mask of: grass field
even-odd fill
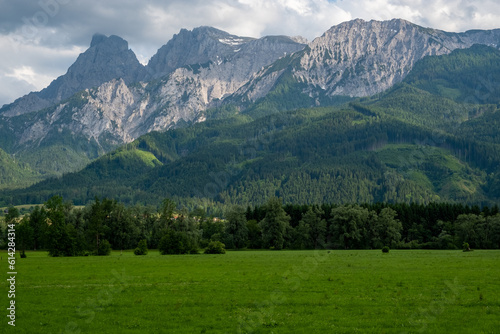
[[[7,325],[7,282],[2,279],[2,318],[0,333],[475,333],[498,333],[500,329],[500,251],[477,251],[466,253],[457,251],[393,250],[388,254],[373,250],[361,251],[253,251],[229,252],[224,255],[200,255],[162,256],[153,250],[145,257],[134,256],[131,252],[115,252],[108,257],[49,258],[44,252],[27,252],[27,259],[17,259],[16,306],[16,328]],[[7,253],[2,252],[2,266],[5,277],[8,270],[6,260]]]

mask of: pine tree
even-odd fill
[[[282,206],[282,201],[276,197],[271,197],[265,205],[265,217],[260,223],[262,229],[263,245],[264,247],[278,250],[283,249],[284,239],[285,234],[291,218],[287,215]]]
[[[225,238],[231,241],[231,243],[226,243],[228,248],[235,248],[237,249],[245,247],[248,240],[248,229],[246,224],[247,222],[244,208],[240,206],[233,206],[226,214],[227,222],[225,232],[228,238]]]

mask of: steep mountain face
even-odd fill
[[[198,65],[197,70],[205,69],[212,64],[219,66],[230,63],[230,72],[222,76],[222,80],[228,76],[238,77],[247,81],[251,75],[280,57],[303,49],[307,42],[303,39],[294,39],[284,36],[268,36],[259,39],[236,36],[211,27],[200,27],[190,31],[183,29],[176,35],[153,56],[147,66],[148,71],[153,78],[162,77],[188,65]]]
[[[306,84],[303,92],[311,96],[325,95],[330,96],[340,95],[361,97],[376,94],[402,81],[411,70],[416,62],[426,56],[447,54],[456,49],[468,48],[477,43],[498,47],[500,43],[500,30],[482,31],[471,31],[463,33],[449,33],[439,30],[424,28],[400,19],[388,21],[365,21],[357,19],[333,27],[322,36],[312,41],[304,51],[296,54],[288,59],[287,63],[279,66],[272,66],[262,71],[248,84],[239,91],[238,95],[254,101],[266,95],[274,86],[284,73],[291,73],[297,83]]]
[[[303,49],[305,45],[285,36],[271,36],[258,39],[235,36],[213,28],[201,27],[191,31],[183,30],[177,35],[153,57],[147,67],[143,67],[128,48],[127,42],[116,36],[107,37],[100,35],[95,35],[88,50],[69,68],[68,73],[54,81],[50,86],[40,92],[31,94],[4,108],[0,116],[3,120],[0,131],[3,136],[9,139],[2,147],[10,153],[15,153],[34,163],[31,157],[35,151],[46,150],[51,156],[40,157],[41,160],[52,160],[54,156],[61,156],[65,149],[71,151],[71,162],[67,163],[70,168],[65,169],[58,165],[56,174],[83,167],[89,161],[121,144],[129,142],[148,132],[165,130],[177,125],[205,120],[204,111],[241,87],[256,72],[284,55]],[[53,161],[45,161],[37,165],[48,175],[54,175]]]
[[[227,58],[230,58],[241,45],[253,40],[253,38],[235,36],[223,31],[210,27],[199,27],[191,31],[183,29],[177,34],[165,45],[161,47],[148,63],[148,67],[153,77],[160,77],[170,73],[179,68],[187,65],[196,64],[203,64],[214,61],[222,61]]]
[[[68,174],[59,179],[46,180],[28,189],[7,193],[0,201],[10,200],[42,202],[54,194],[60,194],[76,203],[86,203],[95,196],[104,196],[130,203],[157,204],[163,197],[175,198],[177,202],[194,206],[210,203],[237,204],[263,204],[270,196],[279,196],[287,203],[347,203],[390,202],[425,203],[441,201],[494,205],[500,200],[500,156],[498,127],[500,123],[500,112],[496,90],[491,93],[497,99],[463,103],[463,96],[469,96],[470,88],[482,85],[486,69],[497,79],[500,72],[500,50],[478,45],[466,50],[457,49],[448,55],[428,57],[419,61],[403,82],[385,92],[370,98],[359,99],[344,105],[279,112],[254,119],[242,113],[163,132],[152,132],[96,160],[79,172]]]
[[[205,119],[204,111],[208,108],[216,106],[224,99],[238,90],[256,73],[264,67],[287,55],[303,49],[305,45],[285,36],[269,36],[258,39],[234,36],[213,28],[201,27],[189,32],[184,30],[165,46],[161,48],[148,64],[149,73],[154,77],[164,75],[149,84],[141,102],[147,104],[147,121],[140,126],[140,131],[135,133],[143,134],[153,130],[164,130],[170,128],[179,122],[187,122],[200,121]]]
[[[29,166],[36,175],[52,176],[75,170],[114,148],[152,131],[161,131],[203,121],[211,117],[210,112],[222,110],[232,103],[234,111],[243,109],[263,97],[274,103],[261,103],[259,113],[252,114],[262,116],[274,111],[288,110],[331,103],[333,96],[366,96],[383,91],[404,79],[418,60],[428,55],[446,55],[456,49],[467,48],[476,43],[497,47],[500,43],[500,30],[466,32],[458,34],[423,28],[403,20],[395,20],[382,22],[355,20],[332,27],[322,36],[306,45],[304,39],[281,36],[269,36],[258,39],[233,35],[214,28],[202,27],[189,31],[183,29],[154,55],[147,66],[141,65],[124,40],[116,36],[95,35],[88,50],[79,56],[66,74],[53,81],[50,86],[39,92],[30,94],[0,109],[0,148]]]
[[[134,83],[147,77],[146,71],[143,65],[139,63],[134,53],[128,47],[128,42],[117,36],[113,36],[107,37],[103,35],[97,34],[93,36],[89,49],[80,54],[74,64],[68,69],[67,73],[54,80],[48,87],[38,92],[31,93],[0,109],[0,115],[8,117],[16,116],[43,109],[59,102],[82,90],[98,86],[111,80],[121,78],[128,84]]]

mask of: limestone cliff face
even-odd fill
[[[289,60],[288,70],[292,72],[297,81],[307,83],[309,88],[305,91],[314,96],[320,90],[327,95],[368,96],[385,90],[400,82],[411,70],[416,62],[426,56],[447,54],[458,48],[467,48],[476,43],[490,45],[496,47],[500,42],[500,30],[482,31],[471,31],[463,33],[449,33],[439,30],[424,28],[400,19],[388,21],[365,21],[357,19],[333,27],[310,43],[306,49]],[[250,83],[237,93],[254,100],[263,96],[269,91],[258,85]],[[252,81],[263,81],[270,90],[273,86],[271,83],[279,78],[277,71],[266,69],[258,74]]]
[[[257,39],[235,36],[212,28],[202,27],[191,31],[183,30],[154,56],[146,68],[134,65],[136,60],[125,41],[117,37],[94,36],[90,48],[78,58],[65,75],[57,79],[46,89],[38,93],[33,93],[17,101],[13,108],[3,110],[2,116],[17,129],[15,143],[17,149],[42,145],[46,142],[58,142],[53,133],[69,133],[97,144],[103,152],[118,145],[129,142],[150,131],[162,131],[175,126],[180,122],[196,122],[205,120],[204,111],[210,106],[217,103],[240,88],[256,72],[284,55],[303,49],[305,45],[283,36],[274,36]],[[20,126],[18,121],[22,115],[38,109],[45,108]],[[64,100],[71,91],[79,90],[68,100]],[[54,104],[49,101],[63,100]]]
[[[191,31],[183,29],[170,40],[166,45],[162,46],[149,62],[147,67],[153,77],[160,77],[170,73],[183,66],[195,64],[204,64],[216,61],[221,61],[230,57],[239,46],[253,40],[253,38],[235,36],[223,31],[209,27],[199,27]]]
[[[117,36],[113,36],[107,37],[103,35],[97,34],[93,36],[89,49],[80,54],[75,63],[70,66],[66,74],[59,77],[55,80],[46,88],[39,92],[31,93],[18,99],[13,103],[3,107],[0,111],[0,115],[10,117],[24,114],[42,109],[60,102],[78,92],[88,88],[97,87],[111,80],[121,78],[128,84],[134,83],[147,77],[147,72],[143,65],[139,63],[134,53],[128,47],[128,42]]]
[[[451,33],[421,27],[403,20],[397,19],[385,22],[356,20],[335,26],[308,44],[300,37],[270,36],[257,39],[232,35],[214,28],[202,27],[190,31],[182,30],[153,56],[147,66],[141,65],[124,40],[116,36],[95,35],[88,50],[81,54],[65,75],[58,78],[42,91],[28,94],[0,110],[0,136],[7,137],[3,149],[11,154],[50,145],[85,147],[88,143],[101,154],[119,145],[129,142],[150,131],[163,131],[179,124],[203,121],[206,117],[205,111],[231,97],[231,101],[246,100],[254,101],[268,93],[285,72],[293,77],[310,96],[368,96],[382,91],[403,80],[417,61],[426,56],[446,54],[457,48],[467,48],[476,43],[497,47],[500,43],[500,30]]]
[[[279,58],[303,49],[305,45],[303,40],[284,36],[269,36],[258,39],[237,36],[209,27],[200,27],[191,31],[183,30],[164,46],[151,59],[147,67],[148,72],[152,78],[161,78],[161,84],[163,88],[156,91],[157,97],[161,102],[156,105],[160,109],[168,104],[170,113],[176,114],[186,121],[191,121],[198,117],[199,113],[237,91],[256,73]]]

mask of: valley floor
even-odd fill
[[[4,301],[2,332],[32,333],[421,333],[494,333],[500,326],[500,251],[477,250],[472,252],[423,250],[392,250],[386,255],[379,250],[313,251],[230,251],[223,255],[195,255],[163,256],[151,249],[147,256],[135,256],[132,251],[115,251],[108,257],[79,257],[51,258],[44,252],[27,252],[27,259],[17,259],[16,304],[16,328],[8,328]],[[2,250],[2,268],[7,272],[7,253]],[[7,281],[2,279],[1,289],[8,292]]]

